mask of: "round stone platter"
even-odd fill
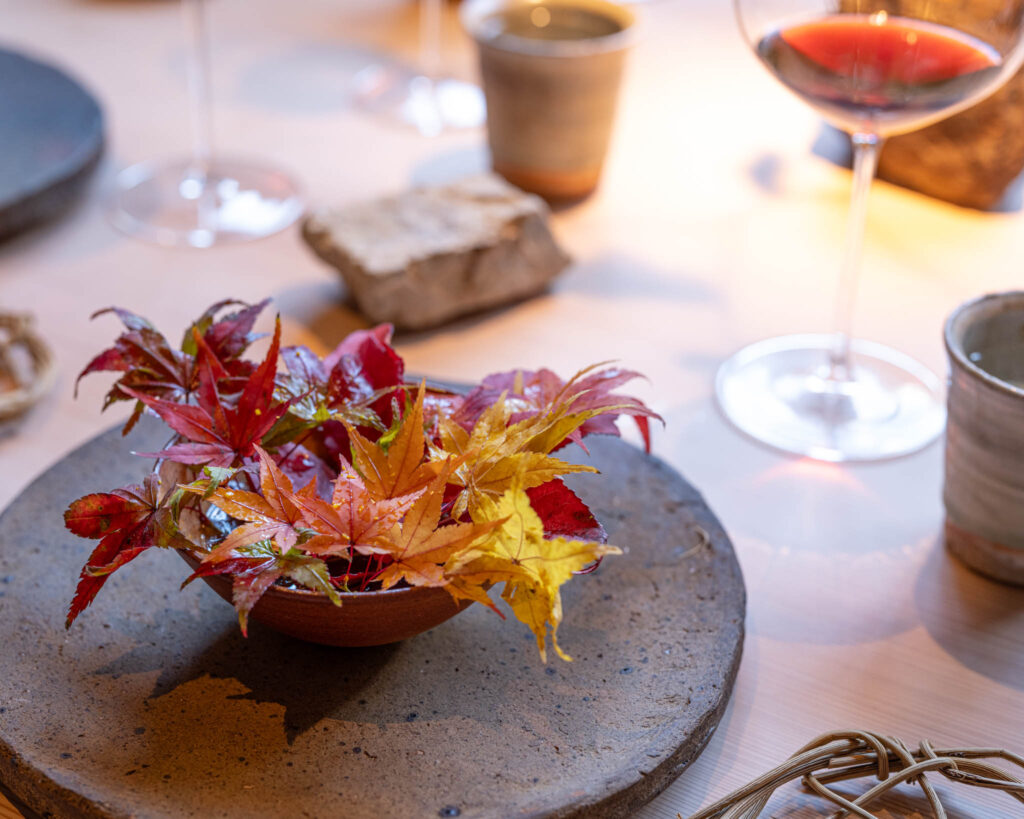
[[[102,112],[95,99],[79,84],[57,68],[12,51],[0,49],[0,143],[3,149],[0,153],[0,240],[56,216],[68,207],[84,188],[102,153],[104,141]]]
[[[80,568],[94,544],[65,532],[61,513],[74,497],[140,481],[150,463],[129,453],[159,448],[167,432],[148,418],[126,440],[114,429],[78,449],[32,483],[0,518],[0,729],[0,781],[35,811],[59,817],[384,817],[603,817],[628,815],[668,785],[698,756],[721,718],[733,685],[743,642],[745,591],[729,538],[696,491],[664,463],[615,438],[588,438],[591,457],[572,447],[604,474],[572,476],[571,483],[627,554],[607,558],[595,573],[573,579],[563,591],[565,615],[558,637],[575,662],[541,662],[530,631],[477,605],[427,633],[395,645],[344,650],[298,642],[253,623],[248,640],[240,636],[234,611],[201,582],[178,591],[188,569],[176,554],[152,549],[114,575],[69,632],[62,625]]]

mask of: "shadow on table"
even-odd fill
[[[557,284],[559,290],[584,293],[589,297],[613,300],[624,298],[653,298],[659,301],[684,304],[719,305],[723,296],[717,288],[708,283],[700,272],[690,276],[683,271],[660,268],[646,261],[618,252],[609,252],[592,257],[570,267]]]
[[[284,731],[288,745],[327,716],[338,718],[340,712],[357,710],[366,701],[359,698],[362,692],[371,688],[375,677],[387,664],[397,645],[341,649],[302,642],[255,624],[251,627],[252,639],[243,638],[234,623],[230,624],[202,650],[179,665],[166,664],[166,649],[144,644],[99,668],[93,673],[105,676],[160,671],[148,700],[154,700],[171,694],[180,687],[202,678],[235,680],[247,689],[248,693],[227,697],[281,705],[284,710]]]
[[[349,333],[371,326],[367,318],[359,312],[339,276],[338,281],[298,285],[273,294],[274,304],[283,316],[294,321],[309,330],[322,344],[324,353],[333,350]],[[527,297],[501,306],[479,311],[447,322],[437,327],[423,330],[396,331],[396,337],[404,343],[414,343],[426,340],[438,334],[466,332],[511,310],[533,297]]]
[[[933,543],[928,559],[922,569],[915,590],[915,599],[922,623],[933,638],[949,655],[968,668],[1006,686],[1024,691],[1024,675],[1020,674],[1019,637],[1024,627],[1024,589],[998,583],[972,571],[946,552],[942,540],[938,538]]]

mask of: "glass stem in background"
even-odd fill
[[[189,178],[182,183],[188,185],[188,190],[182,190],[183,196],[199,200],[199,226],[207,226],[208,222],[203,216],[207,199],[207,184],[212,158],[212,110],[211,93],[210,48],[205,9],[205,0],[181,0],[186,33],[187,67],[190,110],[193,133],[193,146]]]
[[[440,76],[442,41],[443,0],[421,0],[420,17],[420,69],[423,75],[433,82]]]
[[[861,272],[863,240],[865,231],[868,197],[877,166],[879,154],[883,140],[877,135],[866,133],[856,133],[851,135],[853,155],[853,184],[846,239],[835,306],[835,341],[829,364],[829,378],[835,381],[848,381],[852,379],[851,356],[852,321],[857,288]]]

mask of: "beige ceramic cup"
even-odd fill
[[[945,342],[951,363],[943,497],[946,510],[945,540],[948,549],[970,567],[993,578],[1024,586],[1024,292],[1010,292],[985,296],[960,306],[948,319],[945,330]]]
[[[516,186],[552,200],[578,199],[592,192],[598,183],[611,135],[624,60],[634,36],[634,14],[626,7],[604,0],[466,0],[460,12],[463,25],[476,42],[487,107],[487,128],[494,169]]]

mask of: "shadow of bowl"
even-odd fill
[[[445,588],[431,587],[404,587],[378,591],[340,594],[342,605],[337,607],[324,594],[309,590],[273,586],[263,594],[250,613],[250,618],[280,633],[309,642],[333,646],[354,647],[382,645],[405,640],[441,624],[469,606],[470,601],[456,602]],[[232,603],[232,579],[227,575],[214,575],[201,578],[223,599]],[[201,557],[194,552],[179,549],[178,554],[195,570],[199,565]]]

